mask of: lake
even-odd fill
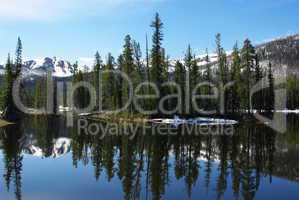
[[[0,198],[7,200],[84,200],[101,199],[108,200],[137,199],[154,200],[215,199],[273,199],[299,199],[299,117],[295,115],[287,115],[287,133],[279,133],[260,123],[253,122],[241,123],[233,126],[233,132],[229,134],[185,134],[184,127],[175,127],[178,134],[156,134],[148,130],[144,131],[140,124],[133,130],[137,132],[134,138],[129,134],[122,133],[123,129],[117,134],[104,135],[83,133],[76,127],[72,128],[66,126],[66,121],[64,117],[27,117],[17,125],[0,128]]]

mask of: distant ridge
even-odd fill
[[[265,67],[270,61],[273,65],[274,73],[278,74],[285,73],[299,73],[299,34],[294,34],[296,35],[292,35],[275,39],[256,45],[257,52],[260,56],[261,62],[262,67]],[[72,76],[71,69],[71,64],[69,61],[61,59],[46,57],[44,58],[28,60],[24,62],[23,73],[31,75],[40,76],[44,76],[49,69],[53,74],[54,77],[58,77],[63,78]],[[202,70],[204,70],[206,63],[204,59],[206,55],[197,55],[196,57],[198,64]],[[218,59],[216,54],[209,54],[212,69],[216,69]],[[84,71],[91,71],[93,67],[92,64],[79,64],[79,68]],[[184,62],[184,59],[171,59],[170,62],[169,71],[173,72],[176,61]],[[4,66],[0,64],[0,74],[4,74]],[[230,61],[231,52],[227,52],[228,57],[228,61]],[[89,60],[93,60],[90,57]]]

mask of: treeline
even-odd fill
[[[237,113],[250,112],[254,109],[261,111],[272,111],[274,108],[274,81],[271,63],[269,63],[267,69],[261,67],[259,61],[259,56],[250,40],[246,39],[241,49],[239,49],[238,44],[234,45],[233,52],[230,60],[221,43],[221,35],[217,34],[215,39],[216,47],[216,52],[218,59],[216,65],[211,63],[208,51],[205,59],[205,66],[200,65],[190,45],[188,47],[183,61],[176,61],[173,71],[170,68],[170,61],[163,44],[163,23],[157,13],[151,25],[153,29],[152,42],[152,46],[149,51],[148,44],[146,40],[146,51],[145,58],[142,56],[140,44],[127,35],[124,40],[123,53],[116,59],[109,53],[104,64],[98,52],[95,54],[95,65],[93,71],[93,83],[96,89],[98,96],[100,91],[102,92],[102,105],[104,110],[122,108],[128,101],[130,95],[129,90],[128,81],[121,76],[120,72],[124,73],[129,77],[132,83],[134,89],[141,83],[147,81],[155,84],[160,93],[159,97],[150,99],[138,99],[138,105],[146,111],[155,111],[156,114],[171,114],[191,115],[198,114],[198,110],[211,111],[222,114],[229,113]],[[264,78],[266,80],[264,84],[269,84],[268,88],[260,91],[255,94],[252,99],[253,107],[250,104],[250,93],[252,86],[256,84]],[[216,98],[210,98],[192,100],[193,95],[215,95],[214,86],[224,93],[224,99]],[[135,90],[134,95],[156,94],[152,86],[145,84]],[[139,110],[131,103],[124,112],[135,113]],[[74,70],[75,74],[74,79],[78,80],[83,80],[82,72]],[[78,102],[82,102],[86,100],[85,92],[81,92],[81,95],[77,95]],[[178,85],[164,84],[170,81],[174,82]],[[204,82],[209,83],[199,87],[198,84]],[[166,98],[167,95],[178,95],[171,98]],[[159,104],[163,106],[164,111],[159,109]],[[97,105],[99,105],[100,99],[97,97]],[[90,75],[85,80],[90,80]],[[74,68],[77,69],[76,63]]]
[[[15,56],[15,60],[13,61],[10,56],[10,54],[8,54],[7,62],[6,63],[5,67],[4,84],[2,85],[1,92],[1,101],[0,99],[1,104],[0,104],[2,109],[1,110],[3,111],[2,116],[5,119],[14,121],[18,119],[19,118],[21,113],[17,107],[16,106],[13,100],[13,84],[20,75],[21,76],[23,63],[22,62],[22,49],[23,49],[21,40],[22,39],[18,38]],[[20,94],[23,96],[22,89],[23,89],[23,85],[21,84]]]

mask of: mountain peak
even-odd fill
[[[71,63],[65,60],[59,59],[58,59],[55,57],[52,58],[48,57],[43,57],[45,58],[41,58],[25,61],[24,64],[24,73],[29,72],[35,75],[42,75],[46,74],[49,70],[52,72],[54,77],[67,77],[72,76],[72,73],[70,71]]]

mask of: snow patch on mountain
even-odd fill
[[[50,71],[54,77],[67,77],[72,76],[71,70],[71,66],[70,62],[63,60],[55,58],[57,57],[52,58],[47,57],[43,58],[40,58],[32,60],[25,61],[24,64],[23,70],[25,73],[29,73],[35,75],[44,75],[48,72]]]
[[[88,57],[80,57],[78,60],[79,69],[83,71],[91,71],[94,65],[94,58]]]
[[[69,61],[62,59],[60,59],[55,57],[51,58],[49,57],[45,57],[43,58],[39,58],[28,60],[26,60],[23,64],[23,74],[30,75],[40,76],[44,76],[50,71],[54,77],[61,77],[61,78],[73,76],[71,71],[72,65]],[[81,70],[85,72],[87,72],[91,71],[94,62],[94,58],[89,58],[83,57],[78,59],[79,70]],[[0,63],[0,74],[4,74],[5,73],[4,68],[5,64]]]

